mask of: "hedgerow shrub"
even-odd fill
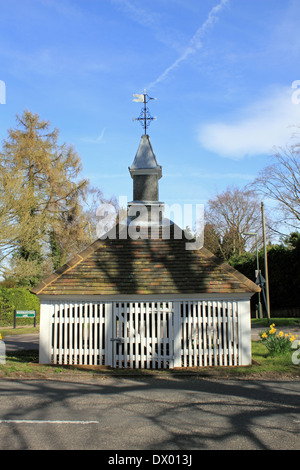
[[[24,288],[4,288],[0,287],[0,326],[13,326],[14,320],[14,310],[36,310],[37,314],[37,324],[39,320],[40,303],[38,297],[30,293],[28,289]],[[33,319],[28,319],[17,319],[17,325],[28,324],[33,324]]]

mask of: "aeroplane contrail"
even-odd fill
[[[208,28],[212,26],[218,19],[218,15],[223,8],[230,0],[221,0],[220,3],[213,7],[209,13],[207,18],[202,25],[198,28],[196,32],[192,38],[188,46],[175,62],[168,67],[157,79],[149,84],[146,88],[148,90],[164,80],[169,74],[173,70],[182,62],[186,60],[189,56],[193,54],[202,47],[202,39]]]

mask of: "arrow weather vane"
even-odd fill
[[[145,89],[143,94],[136,94],[132,95],[134,96],[133,102],[140,102],[144,103],[144,106],[138,118],[134,118],[133,121],[139,121],[144,129],[144,132],[146,136],[147,130],[147,129],[152,121],[157,119],[156,117],[152,117],[147,106],[147,104],[150,100],[154,100],[157,98],[152,98],[148,95],[147,94]]]

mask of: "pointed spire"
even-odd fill
[[[140,144],[133,163],[129,169],[132,176],[136,170],[149,169],[153,170],[154,168],[161,177],[161,169],[162,167],[158,165],[157,160],[152,147],[150,139],[148,135],[143,135],[141,138]]]
[[[141,137],[140,144],[133,163],[129,168],[130,173],[133,180],[133,197],[134,201],[153,202],[158,202],[158,182],[162,175],[162,167],[158,163],[151,144],[149,136],[146,134]]]

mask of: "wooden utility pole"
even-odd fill
[[[266,293],[267,313],[268,320],[270,320],[270,304],[269,289],[268,268],[267,253],[266,238],[265,219],[264,204],[262,201],[261,205],[262,215],[263,239],[264,247],[264,259],[265,273]]]

